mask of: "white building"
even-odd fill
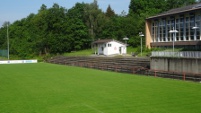
[[[123,43],[119,41],[112,39],[104,39],[102,40],[98,40],[92,43],[92,44],[95,49],[95,54],[102,55],[107,55],[105,56],[112,55],[122,55],[127,53],[127,49],[126,44]]]

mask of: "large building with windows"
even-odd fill
[[[174,46],[180,48],[184,48],[201,49],[201,2],[197,4],[191,5],[179,8],[173,9],[155,16],[150,17],[146,19],[146,45],[148,48],[159,47],[172,47],[174,43]],[[173,30],[178,32],[172,32]]]

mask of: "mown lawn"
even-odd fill
[[[83,68],[73,67],[43,63],[36,64],[26,64],[4,65],[0,65],[0,113],[201,113],[201,84],[199,83],[187,82],[176,80],[167,79],[133,75],[118,73],[96,70]]]

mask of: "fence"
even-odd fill
[[[159,51],[155,51],[153,52],[152,52],[151,56],[154,57],[174,57],[189,58],[201,58],[201,52],[197,52],[196,50],[196,52],[192,51],[193,52],[189,51],[175,52],[171,52]]]
[[[188,81],[201,82],[201,74],[189,73],[172,72],[168,71],[153,70],[147,70],[144,74],[144,75],[151,76],[166,78],[177,79],[186,81],[186,80]]]

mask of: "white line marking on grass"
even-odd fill
[[[82,104],[87,107],[100,113],[105,113],[101,111],[87,104]]]

